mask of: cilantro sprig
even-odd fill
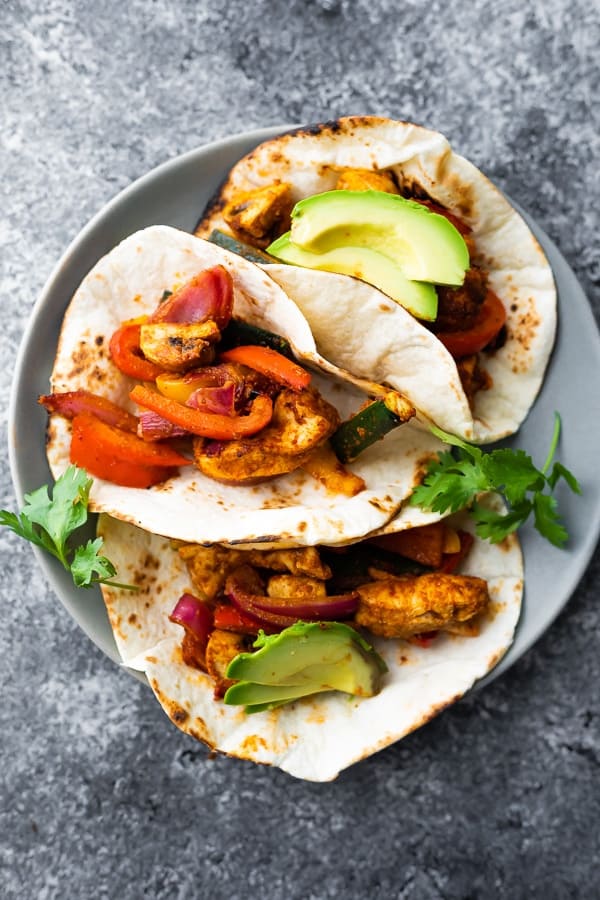
[[[51,497],[46,484],[25,496],[25,504],[20,514],[0,509],[0,524],[8,527],[19,536],[45,550],[57,559],[72,576],[75,586],[88,588],[96,584],[106,584],[135,591],[136,587],[109,580],[116,576],[116,569],[108,558],[100,554],[103,542],[101,537],[71,549],[70,538],[87,521],[89,496],[92,480],[84,470],[72,465],[55,482]]]
[[[556,412],[554,429],[549,452],[541,469],[536,468],[531,458],[525,451],[505,448],[486,452],[432,425],[431,432],[454,449],[440,454],[438,459],[429,464],[423,483],[414,490],[409,501],[412,505],[442,513],[455,512],[470,505],[478,536],[496,544],[519,527],[533,514],[535,528],[555,546],[563,547],[569,535],[559,517],[557,501],[552,492],[562,478],[577,495],[581,493],[580,485],[574,475],[559,462],[553,462],[561,430],[560,416]],[[503,514],[490,509],[477,501],[477,495],[483,492],[495,492],[503,496],[509,508],[507,513]]]

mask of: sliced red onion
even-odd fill
[[[276,614],[289,616],[293,615],[306,620],[334,620],[351,617],[357,610],[359,603],[359,595],[355,592],[346,594],[312,599],[303,598],[253,597],[253,603],[260,610]]]
[[[169,322],[191,324],[213,319],[220,330],[224,329],[231,319],[233,307],[233,283],[231,277],[223,266],[216,266],[198,274],[167,298],[155,311],[150,318],[150,322]]]
[[[334,620],[350,617],[356,610],[359,602],[359,594],[353,593],[326,598],[317,598],[313,600],[288,598],[272,598],[264,596],[262,583],[257,573],[250,566],[242,566],[227,578],[225,589],[225,594],[236,607],[260,620],[283,627],[287,627],[300,619],[307,621]]]
[[[205,645],[213,629],[213,614],[211,608],[204,602],[190,593],[185,593],[181,595],[168,619],[181,626],[197,640]]]
[[[236,386],[233,381],[228,381],[223,386],[207,387],[200,387],[191,394],[187,401],[186,405],[204,411],[223,415],[232,416],[236,414]]]
[[[151,411],[144,410],[140,413],[137,431],[138,436],[144,440],[150,442],[162,440],[174,437],[181,437],[188,436],[189,432],[179,426],[173,424],[158,414]]]

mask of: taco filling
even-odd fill
[[[550,266],[523,220],[481,172],[453,151],[443,136],[415,125],[374,117],[350,117],[284,134],[261,145],[237,163],[200,220],[195,232],[242,254],[250,252],[299,305],[312,325],[320,351],[339,365],[403,391],[423,416],[469,440],[490,441],[515,431],[538,391],[552,344],[556,322],[555,295]],[[341,306],[345,319],[355,319],[354,328],[373,349],[366,357],[357,357],[355,340],[336,346],[336,326],[325,324],[326,308]],[[413,317],[412,326],[402,315],[390,316],[380,291]],[[429,390],[412,384],[415,362],[424,383],[437,368],[439,376]],[[415,358],[418,341],[428,350],[429,364]],[[362,291],[347,282],[357,279],[365,283]],[[367,309],[371,324],[365,329],[362,310]],[[419,332],[424,328],[433,336],[429,343]],[[290,270],[297,267],[304,272],[299,279]],[[461,391],[463,406],[457,405],[456,393]]]
[[[223,546],[182,545],[177,551],[187,567],[195,592],[183,594],[169,617],[185,629],[181,647],[183,662],[208,673],[215,680],[215,698],[234,703],[237,695],[246,696],[239,689],[231,694],[224,693],[234,683],[228,675],[229,665],[238,653],[251,651],[259,633],[280,634],[295,626],[294,634],[307,639],[300,623],[332,623],[343,620],[349,628],[362,629],[374,636],[404,640],[428,647],[441,632],[471,636],[479,635],[480,623],[491,599],[484,578],[453,574],[470,550],[474,540],[468,532],[457,531],[441,521],[387,537],[372,538],[361,544],[337,548],[318,547],[278,550],[242,549]],[[307,677],[304,695],[312,693],[317,681]],[[380,688],[380,677],[371,683],[372,694]],[[276,670],[272,675],[273,684],[279,683]],[[374,661],[374,670],[382,668]]]
[[[204,473],[218,481],[235,484],[255,483],[296,469],[332,435],[340,421],[337,411],[310,385],[311,374],[279,351],[259,345],[244,345],[228,349],[226,339],[233,312],[233,281],[225,267],[217,266],[202,271],[161,301],[151,314],[122,324],[111,336],[109,345],[112,361],[123,375],[142,381],[130,390],[129,397],[143,409],[138,418],[116,406],[107,414],[108,400],[85,391],[56,393],[40,397],[40,403],[50,411],[74,420],[69,459],[95,475],[125,486],[139,486],[142,478],[148,486],[171,477],[174,466],[194,464]]]
[[[320,781],[331,779],[343,768],[396,741],[455,700],[497,663],[512,641],[522,598],[522,558],[515,534],[494,546],[476,536],[467,512],[423,528],[413,528],[397,535],[373,536],[348,546],[295,546],[288,549],[172,542],[104,515],[99,520],[98,533],[122,577],[139,588],[137,594],[112,585],[101,586],[120,656],[126,665],[145,673],[158,700],[174,723],[185,732],[226,754],[278,766],[297,777]],[[494,508],[502,509],[497,498],[487,498]]]

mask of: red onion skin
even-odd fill
[[[158,414],[148,410],[145,410],[140,413],[137,431],[137,436],[148,442],[153,442],[175,437],[182,437],[189,436],[189,432],[182,428],[168,421]]]
[[[187,401],[186,405],[198,409],[213,413],[232,416],[236,415],[236,409],[235,405],[236,397],[236,386],[232,380],[221,386],[207,387],[200,387],[191,394]]]
[[[262,582],[257,573],[250,566],[242,566],[227,578],[225,589],[225,594],[235,606],[259,620],[276,626],[287,627],[300,620],[308,621],[335,620],[352,616],[358,606],[359,596],[355,593],[310,602],[303,598],[301,601],[295,601],[291,598],[271,598],[264,596]]]
[[[224,329],[230,321],[233,309],[233,280],[224,267],[218,265],[199,273],[178,289],[157,308],[150,318],[150,322],[169,322],[185,324],[191,324],[213,319],[220,330]]]
[[[180,597],[172,612],[169,616],[170,621],[181,626],[199,642],[205,646],[214,627],[213,622],[213,614],[211,608],[204,602],[190,593],[184,593]]]
[[[336,620],[350,617],[356,612],[359,602],[359,595],[355,592],[347,594],[333,596],[317,601],[311,601],[304,599],[296,601],[292,598],[253,597],[253,603],[256,608],[264,611],[281,615],[295,615],[304,620],[310,621],[317,620]]]

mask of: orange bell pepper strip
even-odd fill
[[[114,363],[123,374],[144,381],[154,381],[164,370],[159,366],[144,358],[140,345],[141,324],[130,322],[123,325],[112,335],[109,345],[110,354]]]
[[[500,298],[489,289],[473,326],[463,331],[436,332],[436,336],[444,345],[454,358],[461,358],[478,352],[488,345],[497,334],[506,322],[506,310]]]
[[[76,391],[52,393],[48,395],[41,395],[38,399],[38,403],[44,406],[49,412],[58,414],[66,418],[71,419],[82,413],[89,413],[108,424],[129,432],[137,433],[138,419],[133,415],[105,397],[83,390]]]
[[[257,345],[242,345],[226,351],[220,354],[221,361],[237,363],[244,365],[268,377],[276,382],[298,391],[305,389],[311,381],[310,373],[294,362],[271,348]]]
[[[159,465],[143,465],[131,460],[131,456],[118,456],[108,441],[98,440],[98,428],[118,431],[86,413],[75,416],[73,420],[70,450],[70,461],[95,476],[119,485],[129,487],[146,488],[168,479],[178,473],[175,467],[166,466],[164,462]],[[121,432],[125,437],[135,440],[134,436],[126,432]],[[149,446],[140,441],[144,447]]]
[[[156,413],[172,423],[181,427],[195,435],[217,440],[235,440],[255,434],[271,422],[273,408],[271,399],[263,395],[257,396],[253,401],[248,415],[231,417],[223,414],[212,413],[186,406],[143,385],[136,385],[129,395],[132,400],[141,406]]]

